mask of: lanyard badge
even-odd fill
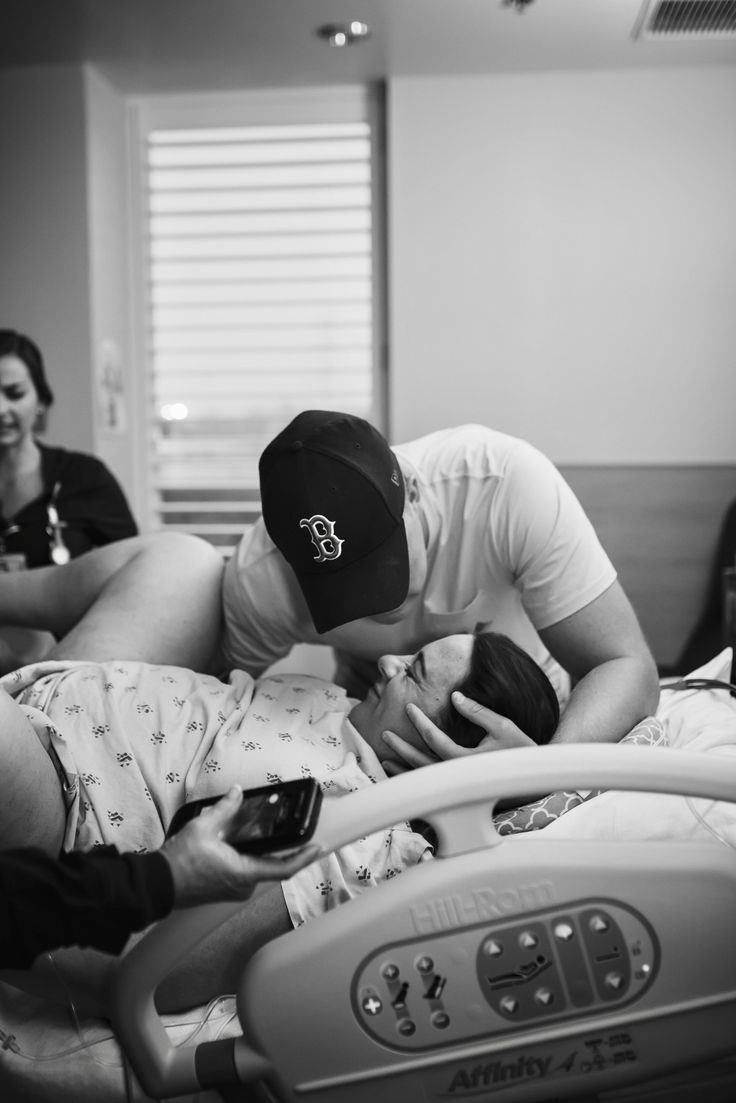
[[[49,549],[52,562],[57,565],[62,565],[68,563],[71,557],[70,552],[63,540],[62,533],[65,523],[61,521],[55,504],[57,499],[61,484],[57,482],[54,487],[49,501],[46,506],[47,520],[46,532],[49,538]]]
[[[65,522],[60,519],[56,503],[61,486],[60,482],[56,482],[46,507],[46,525],[45,530],[49,543],[49,554],[52,564],[61,565],[68,563],[71,558],[71,554],[63,539],[62,530],[67,527]],[[5,538],[22,532],[23,523],[11,525],[0,534],[0,571],[8,572],[25,569],[27,565],[27,556],[22,552],[9,552],[5,545]]]

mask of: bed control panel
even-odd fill
[[[377,1040],[396,1049],[417,1051],[470,1041],[475,1037],[526,1029],[543,1021],[569,1018],[632,1003],[652,984],[658,968],[658,945],[653,931],[643,916],[627,906],[611,900],[583,901],[504,922],[470,926],[381,947],[362,962],[353,979],[351,995],[354,1011],[362,1027]]]

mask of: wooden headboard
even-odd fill
[[[674,665],[702,610],[722,521],[730,502],[736,497],[736,466],[560,466],[560,470],[580,500],[619,573],[619,578],[633,605],[659,666],[668,667]]]

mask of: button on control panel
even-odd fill
[[[657,973],[658,946],[654,932],[644,917],[626,905],[611,900],[587,901],[490,924],[478,924],[381,947],[362,962],[352,981],[352,1005],[361,1027],[378,1040],[400,1050],[432,1049],[496,1033],[506,1033],[556,1019],[569,1019],[633,1002],[651,985]]]

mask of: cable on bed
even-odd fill
[[[705,817],[716,805],[719,802],[711,801],[704,813],[699,812],[694,805],[691,797],[686,796],[684,799],[689,809],[693,815],[699,822],[717,841],[733,850],[736,850],[736,845],[727,838],[720,834],[712,825],[708,823]]]
[[[24,1051],[18,1044],[16,1035],[7,1035],[0,1029],[0,1041],[18,1057],[29,1061],[42,1063],[70,1057],[105,1042],[118,1042],[114,1032],[88,1038],[84,1035],[84,1025],[80,1018],[71,990],[52,952],[46,951],[43,956],[48,960],[55,975],[64,992],[78,1043],[49,1054],[39,1055]],[[126,1054],[120,1049],[122,1062],[101,1060],[96,1054],[90,1053],[91,1060],[102,1067],[112,1069],[121,1068],[126,1103],[134,1103],[139,1094]],[[222,1002],[232,997],[227,994],[215,997],[207,1004],[201,1017],[191,1019],[192,1032],[176,1043],[183,1046],[190,1045],[204,1029],[209,1020]],[[218,1036],[226,1029],[238,1013],[234,1009],[219,1027]]]
[[[670,682],[664,681],[661,685],[662,690],[672,690],[676,691],[692,689],[723,689],[729,691],[732,696],[736,696],[736,684],[717,679],[703,678],[685,678]]]
[[[723,689],[729,692],[732,696],[736,697],[736,684],[718,679],[694,677],[679,679],[673,682],[664,682],[661,687],[664,690],[670,690],[677,691],[695,689]],[[691,797],[685,796],[685,801],[690,811],[703,828],[719,842],[733,850],[736,850],[736,845],[706,821],[705,816],[715,807],[718,802],[712,800],[703,814],[695,806]]]

